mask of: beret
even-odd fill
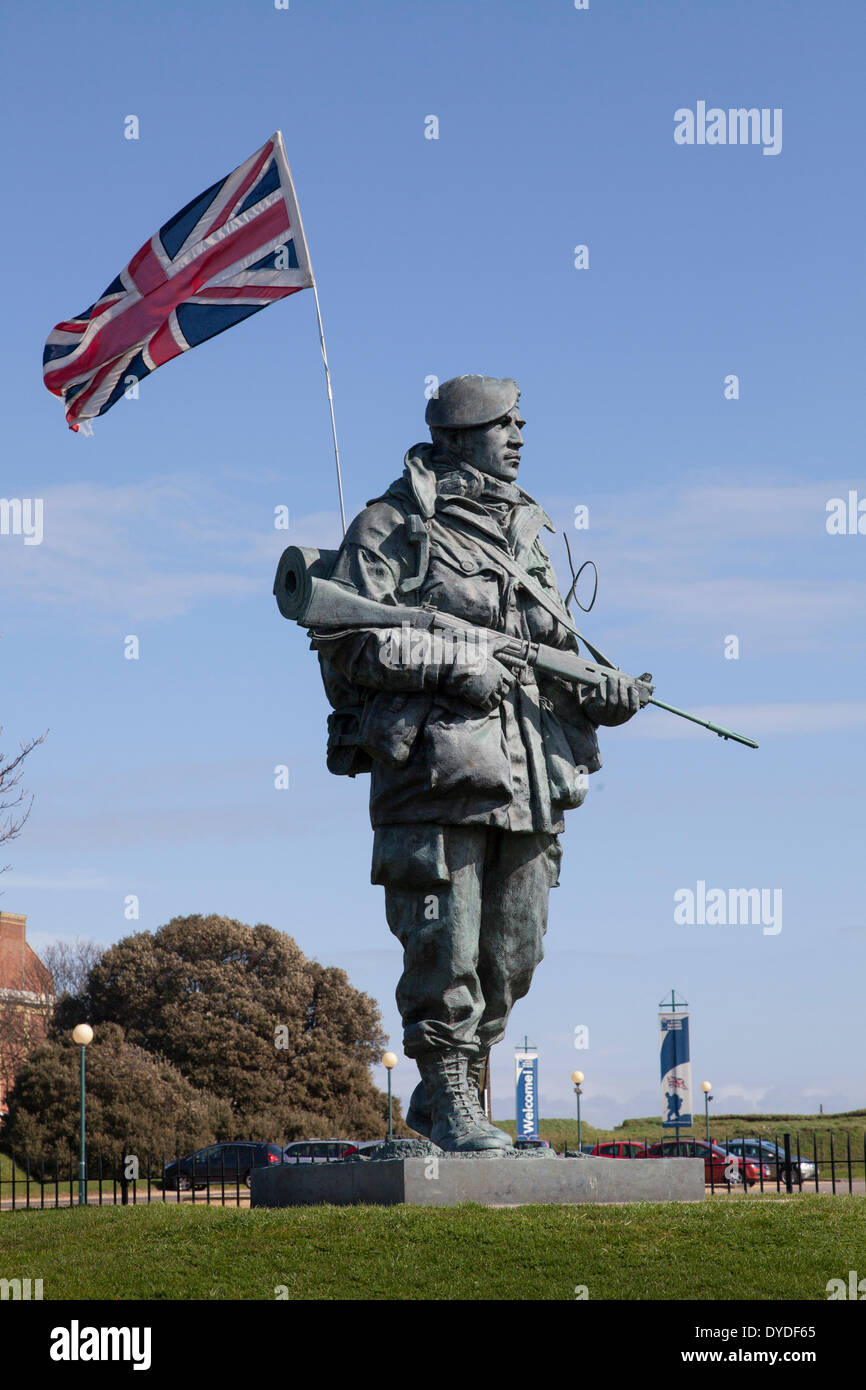
[[[520,393],[517,383],[511,379],[498,379],[480,375],[462,375],[440,384],[437,394],[428,401],[425,416],[428,426],[448,428],[471,428],[488,424],[509,412],[516,404]]]

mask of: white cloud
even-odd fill
[[[735,1113],[744,1106],[758,1112],[769,1093],[769,1087],[758,1087],[735,1083],[714,1087],[712,1093],[716,1114],[726,1109]]]
[[[847,483],[822,481],[806,485],[666,487],[592,497],[590,531],[568,531],[577,560],[594,557],[602,569],[598,605],[590,618],[579,615],[589,634],[614,651],[623,631],[638,627],[669,646],[692,642],[709,631],[748,633],[749,651],[814,648],[832,639],[843,646],[866,603],[866,582],[846,573],[844,543],[825,534],[825,499],[845,492]],[[57,607],[92,624],[122,615],[129,621],[156,621],[183,616],[208,600],[249,599],[267,591],[281,549],[288,543],[336,549],[342,534],[337,513],[331,509],[292,517],[289,531],[275,531],[269,506],[234,479],[211,480],[177,473],[114,487],[84,480],[44,490],[44,541],[26,548],[18,537],[5,537],[0,545],[0,579],[15,615]],[[574,504],[562,498],[546,503],[557,521],[570,525]],[[564,547],[560,537],[545,537],[564,585]],[[266,484],[274,505],[282,499],[278,480]]]
[[[816,735],[866,727],[866,701],[839,701],[835,702],[778,702],[730,706],[705,706],[692,709],[690,713],[757,740],[761,737],[771,738],[802,734]],[[706,737],[708,732],[699,726],[661,710],[653,711],[649,716],[645,713],[631,722],[623,732],[635,737],[662,739],[677,739],[697,736]]]
[[[290,532],[274,530],[269,513],[259,516],[252,506],[198,478],[179,475],[114,486],[81,481],[44,490],[44,538],[40,546],[24,546],[19,537],[4,537],[0,549],[0,583],[18,615],[28,606],[62,608],[96,621],[122,614],[127,621],[152,621],[178,617],[208,600],[265,595],[280,553],[285,544],[339,545],[340,529],[336,513],[324,512],[293,519]]]
[[[81,891],[86,892],[106,890],[109,886],[109,880],[103,877],[86,879],[55,879],[7,874],[0,881],[4,887],[36,889],[52,891],[75,892]]]
[[[544,502],[556,522],[565,526],[577,564],[591,556],[600,567],[599,602],[591,617],[578,614],[579,624],[606,650],[620,633],[637,625],[671,644],[690,642],[708,632],[748,634],[753,655],[769,650],[802,650],[826,646],[832,632],[839,647],[850,646],[852,627],[866,606],[866,582],[849,570],[851,550],[826,532],[826,502],[831,496],[846,495],[847,482],[820,481],[804,485],[663,487],[574,498],[590,506],[590,529],[576,532],[572,527],[573,504],[562,498]],[[563,540],[545,536],[562,583],[568,571]],[[591,592],[591,578],[585,573],[580,586],[585,599]]]

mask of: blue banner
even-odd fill
[[[534,1052],[519,1052],[515,1054],[516,1074],[516,1134],[518,1139],[539,1139],[538,1072],[538,1055]]]
[[[693,1123],[691,1068],[689,1045],[689,1016],[687,1012],[668,1012],[659,1014],[661,1097],[662,1127],[690,1127]]]

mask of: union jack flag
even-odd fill
[[[188,204],[147,241],[91,307],[77,317],[58,323],[47,339],[42,361],[46,387],[64,400],[69,428],[78,430],[78,422],[104,414],[132,386],[160,366],[280,299],[315,284],[282,137],[279,131],[248,160]]]

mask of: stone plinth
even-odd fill
[[[670,1158],[621,1160],[595,1157],[544,1159],[505,1152],[501,1155],[472,1154],[310,1164],[284,1164],[253,1170],[251,1177],[251,1206],[277,1207],[323,1204],[346,1204],[448,1206],[470,1201],[486,1205],[617,1203],[645,1201],[702,1201],[705,1193],[703,1159]]]

